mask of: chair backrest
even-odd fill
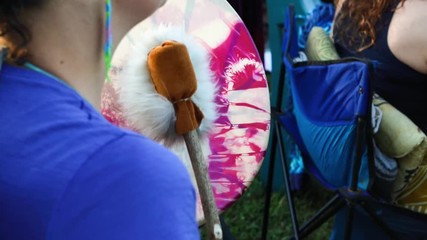
[[[299,53],[293,8],[289,6],[285,20],[285,29],[283,45],[283,62],[286,67],[292,98],[292,107],[280,119],[290,135],[294,137],[304,155],[308,156],[303,160],[307,170],[315,176],[326,187],[331,189],[346,188],[352,190],[356,188],[364,190],[355,194],[351,191],[341,191],[340,196],[358,203],[354,219],[345,214],[340,213],[335,223],[335,239],[341,239],[346,219],[352,219],[353,234],[351,239],[383,239],[383,232],[377,227],[385,228],[399,239],[426,239],[427,233],[427,215],[414,212],[388,203],[377,198],[368,197],[363,193],[375,194],[373,186],[375,179],[371,118],[372,92],[370,85],[373,77],[374,66],[371,62],[361,59],[349,58],[331,61],[303,61],[297,62],[293,59],[301,58]]]
[[[297,38],[297,32],[293,10],[290,6],[286,15],[283,48],[284,55],[283,59],[290,83],[293,105],[292,113],[296,121],[297,131],[300,135],[303,146],[310,158],[308,165],[312,165],[317,170],[316,176],[331,188],[350,187],[357,187],[367,190],[371,185],[373,178],[372,154],[368,154],[372,143],[370,136],[370,117],[372,93],[369,82],[373,69],[371,63],[365,60],[349,58],[331,61],[305,61],[297,62],[293,60],[299,57],[299,52]]]

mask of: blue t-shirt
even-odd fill
[[[57,80],[31,70],[4,64],[0,74],[0,239],[5,240],[37,239],[80,240],[115,239],[119,240],[138,239],[183,239],[188,240],[200,238],[195,217],[195,192],[186,169],[176,156],[158,144],[141,136],[118,128],[112,125],[75,91]]]

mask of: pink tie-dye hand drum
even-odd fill
[[[239,198],[254,179],[260,167],[265,154],[268,142],[270,126],[270,113],[269,92],[263,66],[249,33],[240,18],[225,0],[170,0],[153,15],[133,29],[120,44],[115,53],[113,60],[113,66],[110,72],[111,82],[107,82],[104,89],[102,103],[102,114],[115,125],[139,131],[123,111],[123,105],[119,98],[119,94],[126,94],[121,87],[126,76],[121,74],[127,67],[136,66],[128,63],[134,59],[129,57],[142,38],[147,37],[147,33],[155,29],[167,26],[178,26],[207,50],[210,59],[209,66],[214,84],[218,87],[208,90],[213,93],[215,109],[217,113],[207,138],[209,173],[216,203],[219,210],[223,211]],[[197,211],[197,217],[198,221],[203,221],[203,211],[199,200]],[[141,71],[141,75],[150,75],[146,72]],[[187,169],[192,166],[187,164]]]

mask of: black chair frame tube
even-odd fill
[[[330,218],[334,215],[345,206],[345,202],[339,194],[340,193],[337,193],[313,216],[306,222],[303,225],[299,230],[301,239],[306,237],[323,224]]]
[[[390,228],[373,213],[374,211],[364,202],[360,202],[360,204],[359,204],[372,221],[380,227],[383,231],[389,238],[391,240],[397,240],[396,236],[391,232]]]
[[[271,146],[270,159],[268,168],[266,190],[265,195],[264,206],[262,227],[261,234],[261,239],[266,240],[267,236],[269,220],[269,212],[272,192],[272,188],[273,182],[275,161],[277,146],[276,148],[277,143],[277,139],[276,132],[272,130]],[[282,62],[280,70],[278,90],[283,91],[284,89],[286,68]],[[280,111],[282,107],[283,96],[282,92],[278,92],[275,109],[273,108],[271,109],[271,113],[275,113],[276,111]],[[274,128],[275,123],[270,125]],[[273,116],[272,121],[276,120]],[[281,27],[279,24],[278,26],[280,29]]]
[[[290,178],[289,173],[289,168],[286,159],[285,153],[283,147],[281,128],[280,129],[279,120],[277,114],[275,114],[275,125],[276,135],[279,147],[279,151],[281,162],[283,172],[283,176],[286,187],[286,191],[289,209],[290,211],[295,239],[298,240],[300,239],[299,234],[299,227],[295,206],[293,199],[293,194],[292,194]]]
[[[275,160],[276,144],[276,138],[274,135],[274,131],[273,134],[271,142],[271,151],[267,177],[268,177],[266,187],[263,216],[262,228],[261,237],[262,240],[266,240],[268,230],[269,218],[269,213],[271,198],[274,173]]]

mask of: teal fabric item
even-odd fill
[[[327,34],[331,33],[332,28],[332,24],[335,13],[335,8],[333,4],[329,3],[322,3],[317,5],[313,11],[309,15],[302,25],[300,29],[299,34],[298,44],[301,49],[305,49],[307,39],[310,32],[312,28],[316,26],[318,27],[322,27]]]

